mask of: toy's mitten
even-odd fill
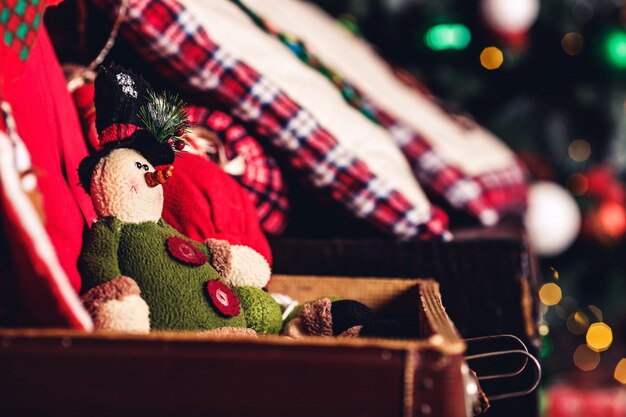
[[[206,239],[205,244],[212,255],[212,259],[210,263],[222,278],[224,281],[231,275],[232,267],[232,261],[231,246],[228,241],[219,239]]]
[[[140,288],[132,278],[120,276],[88,290],[81,298],[85,306],[92,317],[95,330],[101,330],[140,333],[150,333],[149,307],[140,295]]]
[[[205,243],[213,255],[212,266],[215,268],[226,283],[233,287],[249,286],[259,288],[265,287],[269,281],[271,274],[270,266],[265,258],[253,249],[249,247],[241,245],[230,245],[226,240],[208,239]]]
[[[296,338],[304,336],[328,336],[351,337],[406,337],[410,335],[410,331],[396,321],[381,319],[367,306],[356,300],[322,298],[312,302],[306,303],[289,319],[283,329],[283,334]]]
[[[300,327],[299,331],[303,334],[317,336],[337,336],[354,337],[358,336],[363,325],[372,321],[375,317],[375,313],[365,305],[355,300],[337,300],[333,302],[328,298],[323,298],[303,305],[296,320],[296,324]]]

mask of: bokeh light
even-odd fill
[[[466,48],[469,44],[471,40],[471,33],[465,25],[459,24],[442,24],[431,27],[424,35],[424,42],[426,46],[432,50],[438,51],[445,50],[460,50]]]
[[[585,345],[579,345],[575,351],[573,356],[573,360],[576,367],[583,371],[592,371],[597,367],[600,362],[600,354],[590,349]]]
[[[551,355],[553,351],[553,345],[552,338],[548,337],[543,337],[541,343],[541,348],[539,352],[539,356],[542,358],[545,358]]]
[[[590,324],[588,316],[581,311],[577,311],[577,312],[570,314],[566,322],[566,327],[570,333],[576,335],[580,335],[584,334],[587,330]]]
[[[529,238],[538,254],[544,256],[553,256],[564,252],[576,239],[579,235],[582,220],[581,211],[571,193],[563,187],[553,182],[540,180],[533,183],[530,188],[528,196],[528,207],[524,221]]]
[[[544,323],[542,323],[539,327],[538,331],[541,336],[546,336],[549,334],[550,330],[548,325]]]
[[[626,358],[622,358],[618,363],[616,367],[614,372],[614,376],[615,380],[616,380],[622,384],[626,384]]]
[[[611,328],[606,324],[602,322],[598,322],[591,325],[587,331],[586,337],[586,341],[589,348],[597,352],[605,351],[609,348],[613,340],[613,336]]]
[[[589,185],[587,177],[581,174],[572,174],[568,179],[566,183],[567,189],[575,196],[581,196],[587,193],[588,189],[589,189]]]
[[[504,61],[504,57],[501,50],[494,46],[490,46],[483,49],[480,55],[480,59],[481,65],[485,68],[489,70],[494,70],[500,68]]]
[[[603,44],[605,56],[610,65],[618,69],[626,69],[626,32],[622,29],[614,29],[607,34],[604,40]]]
[[[584,40],[581,34],[576,32],[569,32],[564,35],[561,41],[561,45],[563,49],[567,55],[574,56],[580,53],[584,46]]]
[[[541,286],[539,293],[539,297],[542,303],[546,305],[551,306],[558,304],[562,297],[562,293],[561,289],[557,284],[553,283],[546,283]]]
[[[586,140],[582,139],[578,139],[571,142],[568,148],[568,152],[569,156],[573,161],[577,162],[581,162],[585,161],[590,157],[591,153],[591,146]]]
[[[610,237],[616,238],[622,236],[626,231],[626,208],[617,202],[607,201],[601,204],[598,210],[598,217],[600,225],[603,231]]]
[[[553,267],[550,267],[550,271],[552,272],[552,276],[555,280],[559,280],[559,274],[557,270]]]

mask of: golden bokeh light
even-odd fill
[[[542,336],[547,336],[550,332],[549,326],[544,323],[539,326],[539,334]]]
[[[589,319],[586,314],[580,311],[571,314],[568,318],[566,322],[566,327],[570,333],[576,335],[580,335],[584,334],[587,330],[589,326]]]
[[[591,153],[591,146],[586,140],[582,139],[578,139],[571,142],[568,148],[568,154],[571,159],[576,162],[581,162],[585,161],[590,157]]]
[[[585,194],[588,190],[589,186],[588,185],[588,180],[586,176],[581,174],[574,174],[569,176],[566,182],[566,186],[569,191],[575,196],[581,196]]]
[[[626,384],[626,358],[622,358],[617,365],[614,372],[614,376],[615,380],[616,380],[622,384]]]
[[[613,336],[611,328],[606,324],[602,322],[598,322],[591,325],[587,331],[586,338],[587,346],[591,349],[597,352],[601,352],[607,350],[611,345],[613,340]]]
[[[561,41],[561,45],[563,49],[567,55],[574,56],[580,53],[584,46],[584,40],[581,34],[576,32],[569,32],[564,35]]]
[[[483,49],[480,55],[480,59],[481,65],[485,68],[489,70],[494,70],[500,68],[503,63],[504,59],[503,54],[501,50],[494,46],[490,46]]]
[[[558,304],[562,297],[562,293],[561,289],[557,284],[553,283],[547,283],[542,285],[539,291],[539,297],[542,303],[548,306],[552,306]]]
[[[583,371],[590,371],[595,369],[598,365],[600,361],[600,354],[590,349],[585,345],[579,345],[575,351],[573,356],[573,360],[576,367]]]
[[[553,267],[550,267],[550,269],[552,273],[552,275],[555,280],[559,280],[559,274],[557,270]]]

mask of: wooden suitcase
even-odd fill
[[[447,242],[432,239],[404,243],[382,238],[276,238],[271,241],[274,258],[274,269],[276,273],[297,275],[306,274],[325,276],[355,276],[402,277],[431,276],[439,281],[449,314],[464,337],[510,334],[517,336],[527,345],[534,356],[538,356],[539,339],[537,330],[538,316],[537,279],[535,275],[535,259],[522,230],[514,223],[490,229],[475,229],[455,230],[455,240]],[[494,417],[533,417],[539,414],[538,398],[536,392],[523,397],[494,403],[488,414]],[[509,392],[533,385],[533,373],[525,373],[520,379],[485,382],[487,392]],[[510,349],[509,345],[494,341],[493,350]],[[474,353],[470,344],[469,353]]]
[[[188,333],[155,333],[145,336],[109,333],[86,333],[62,330],[22,329],[0,329],[0,416],[62,415],[67,416],[197,416],[201,415],[222,416],[405,416],[466,417],[471,414],[478,387],[469,375],[464,360],[465,344],[447,315],[441,301],[438,284],[432,280],[382,279],[351,279],[331,277],[306,277],[274,276],[271,289],[303,301],[330,294],[359,299],[386,316],[410,320],[420,328],[421,338],[413,340],[351,339],[313,337],[295,341],[286,337],[230,338]]]

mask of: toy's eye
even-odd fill
[[[142,166],[141,162],[136,162],[136,166],[139,170],[140,168],[141,170]]]
[[[145,171],[149,171],[149,166],[145,164],[142,165],[144,166],[142,166]]]

